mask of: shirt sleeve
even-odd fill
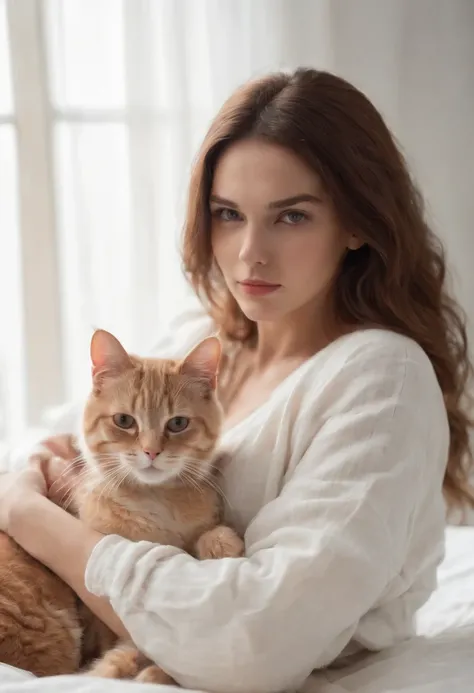
[[[415,509],[422,493],[426,493],[427,475],[437,475],[441,491],[442,465],[427,464],[427,450],[436,448],[441,459],[447,454],[447,428],[445,408],[431,365],[422,352],[401,349],[396,355],[356,355],[343,369],[333,385],[339,395],[331,403],[322,423],[311,420],[311,408],[305,410],[295,437],[310,440],[296,464],[289,468],[281,494],[258,513],[246,531],[246,558],[198,561],[173,547],[131,542],[116,536],[105,537],[94,550],[85,573],[89,591],[107,597],[139,647],[186,688],[226,693],[268,693],[297,689],[314,669],[325,665],[338,656],[353,635],[362,616],[377,604],[391,580],[402,568]],[[311,427],[319,429],[312,441],[307,433]]]

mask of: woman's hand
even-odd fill
[[[29,462],[35,462],[40,464],[44,474],[47,486],[47,495],[50,500],[67,509],[73,500],[72,493],[79,473],[83,468],[83,463],[79,451],[76,446],[72,435],[59,435],[41,441],[45,451],[32,456]]]
[[[0,474],[0,531],[8,533],[12,508],[18,508],[31,500],[32,496],[37,495],[45,496],[57,504],[66,507],[70,503],[72,490],[76,482],[78,474],[82,467],[78,459],[78,451],[71,436],[54,436],[41,442],[45,450],[31,456],[25,469],[17,472],[11,472]]]
[[[54,496],[54,487],[57,486],[60,501],[64,494],[63,483],[70,483],[72,490],[77,473],[77,449],[58,449],[56,440],[50,439],[41,443],[47,450],[31,457],[28,467],[19,472],[0,474],[0,531],[6,532],[31,556],[49,568],[72,588],[89,608],[121,638],[130,639],[129,635],[107,600],[93,595],[85,588],[84,577],[87,564],[93,549],[104,536],[93,530],[49,500],[47,496]],[[55,453],[66,455],[66,459]]]
[[[12,509],[30,500],[32,496],[45,496],[47,493],[47,483],[41,464],[37,462],[31,462],[26,468],[18,472],[9,472],[0,475],[0,531],[8,533],[9,529]]]

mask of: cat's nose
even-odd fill
[[[151,461],[152,461],[159,455],[160,451],[157,449],[145,449],[144,452],[150,460]]]

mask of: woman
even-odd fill
[[[231,455],[224,486],[230,519],[245,536],[246,558],[199,562],[175,548],[98,535],[46,499],[46,482],[38,469],[4,476],[0,489],[0,527],[70,584],[86,603],[120,635],[128,633],[138,645],[184,687],[215,691],[266,692],[296,690],[314,670],[353,653],[387,647],[412,634],[412,616],[434,588],[436,568],[442,555],[445,512],[442,487],[451,506],[473,502],[469,485],[468,419],[462,404],[470,371],[463,318],[444,286],[445,268],[441,246],[425,221],[420,197],[388,130],[377,111],[361,93],[345,81],[327,73],[301,69],[292,74],[274,74],[242,86],[223,106],[205,139],[192,176],[184,245],[184,265],[209,317],[188,322],[158,354],[178,356],[209,331],[219,330],[225,349],[220,385],[227,420],[221,448]]]

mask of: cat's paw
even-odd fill
[[[132,679],[144,669],[150,661],[136,649],[132,643],[118,645],[105,653],[101,659],[95,661],[88,670],[83,672],[84,675],[101,678],[118,679]]]
[[[201,560],[234,557],[240,557],[244,555],[244,542],[232,528],[220,524],[219,526],[207,531],[200,536],[195,545],[195,556]]]
[[[145,683],[150,683],[170,685],[177,685],[175,681],[159,667],[156,665],[150,665],[144,669],[135,677],[135,681]]]

